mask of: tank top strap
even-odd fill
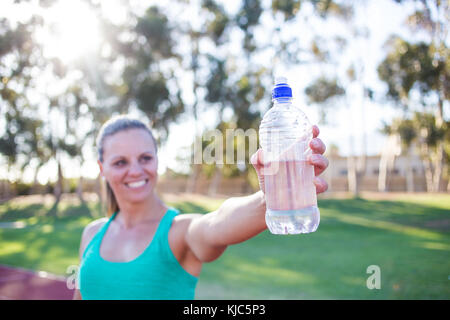
[[[100,239],[100,241],[103,237],[109,226],[111,222],[116,216],[118,212],[119,211],[117,211],[113,213],[113,214],[108,220],[100,229],[97,234]]]
[[[179,214],[178,210],[170,206],[161,220],[157,230],[155,234],[153,242],[159,251],[170,255],[169,251],[170,251],[169,243],[168,238],[169,231],[172,224],[174,218]]]
[[[170,206],[161,220],[157,232],[158,232],[158,236],[167,236],[173,220],[175,216],[179,214],[178,210]]]
[[[103,225],[96,233],[92,239],[88,244],[85,249],[82,256],[84,258],[89,249],[94,248],[95,248],[96,252],[98,252],[97,247],[99,247],[105,233],[109,226],[111,222],[116,216],[118,212],[117,211],[113,213],[113,214]]]

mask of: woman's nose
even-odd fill
[[[144,171],[141,165],[136,161],[132,161],[130,167],[128,174],[131,175],[136,176],[140,176]]]

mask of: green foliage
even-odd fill
[[[160,12],[157,7],[150,7],[146,12],[144,16],[139,18],[136,27],[136,32],[143,35],[146,39],[151,50],[153,54],[157,53],[161,56],[166,58],[172,56],[172,44],[173,40],[171,36],[171,31],[168,24],[168,20],[166,16]]]
[[[260,0],[243,0],[242,6],[236,18],[237,25],[244,31],[246,32],[253,26],[258,25],[260,17],[263,11]]]
[[[436,147],[439,141],[442,141],[445,136],[446,127],[450,124],[447,122],[442,126],[438,128],[436,124],[436,119],[434,115],[425,113],[414,112],[414,121],[417,125],[418,131],[422,133],[423,136],[425,136],[425,141],[428,146],[432,147]]]
[[[311,0],[312,4],[313,4],[316,11],[322,18],[326,18],[330,14],[334,15],[347,20],[351,19],[353,15],[353,9],[351,5],[347,5],[343,3],[339,3],[334,0]]]
[[[448,1],[416,1],[416,11],[407,18],[407,23],[414,33],[423,32],[428,35],[428,41],[413,42],[405,40],[397,36],[392,36],[386,44],[388,52],[385,58],[378,67],[379,78],[387,84],[387,97],[411,113],[417,104],[436,111],[436,116],[426,112],[415,112],[411,120],[402,121],[397,119],[390,131],[399,133],[402,138],[403,143],[407,145],[416,138],[424,151],[420,153],[423,160],[426,164],[427,176],[434,178],[426,180],[428,190],[439,191],[441,175],[435,173],[445,172],[441,168],[448,163],[449,156],[445,146],[449,142],[444,140],[448,125],[445,120],[444,113],[444,102],[450,98],[450,51],[447,46],[446,39],[448,32],[449,15],[435,14],[441,12],[448,12],[449,6]],[[398,0],[399,3],[407,1]]]
[[[224,105],[229,103],[229,94],[230,89],[227,84],[228,76],[226,68],[226,61],[222,60],[210,55],[208,56],[211,67],[211,71],[209,77],[206,82],[207,93],[205,97],[206,101],[213,103],[217,103],[219,102]]]
[[[225,42],[224,37],[225,31],[231,22],[230,18],[225,10],[222,5],[218,5],[215,0],[203,0],[202,7],[212,13],[214,18],[206,22],[207,30],[208,33],[212,38],[216,45],[219,45]]]
[[[331,99],[345,94],[345,89],[338,85],[337,79],[328,79],[324,77],[320,77],[322,78],[317,79],[314,83],[310,85],[304,90],[307,95],[310,103],[317,103],[319,104],[328,102]]]
[[[417,136],[417,133],[414,126],[414,120],[405,119],[399,123],[398,126],[397,130],[400,135],[401,138],[408,147]]]
[[[409,42],[398,37],[392,37],[388,43],[388,54],[378,68],[378,73],[381,80],[385,81],[388,86],[388,96],[397,102],[404,104],[408,104],[411,91],[414,87],[422,94],[422,102],[425,103],[423,98],[433,93],[439,92],[443,84],[449,87],[450,75],[450,69],[447,62],[434,59],[436,48],[432,45],[422,42],[415,44]]]
[[[156,79],[149,77],[140,83],[136,93],[136,99],[140,108],[148,114],[156,114],[161,104],[169,98],[169,92],[167,88],[165,83],[164,78],[159,77]]]
[[[408,149],[414,141],[418,146],[417,153],[424,159],[431,159],[436,152],[439,142],[443,142],[444,146],[444,156],[443,163],[448,165],[450,162],[450,121],[445,121],[442,126],[437,127],[436,122],[436,117],[429,113],[419,112],[415,112],[411,118],[397,118],[393,120],[391,124],[385,124],[382,132],[389,135],[394,134],[398,134],[405,149]],[[423,154],[420,149],[421,144],[425,144],[429,150],[429,154]],[[450,172],[444,172],[442,176],[449,177]]]
[[[298,12],[300,8],[301,4],[301,0],[272,0],[272,8],[273,12],[280,12],[283,14],[286,21],[289,20],[293,19]]]
[[[345,94],[345,89],[338,84],[337,79],[328,79],[324,77],[320,77],[311,84],[305,88],[305,93],[308,98],[308,103],[314,104],[318,104],[320,107],[319,111],[320,113],[320,121],[324,123],[327,121],[327,111],[328,107],[337,107],[331,104],[338,98]]]

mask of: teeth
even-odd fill
[[[140,181],[131,183],[129,183],[127,185],[132,188],[135,188],[143,186],[146,182],[146,180],[144,180]]]

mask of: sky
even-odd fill
[[[353,101],[349,101],[347,106],[342,100],[329,108],[330,124],[319,124],[319,114],[316,106],[307,105],[303,91],[313,78],[321,72],[315,65],[301,65],[276,69],[276,74],[286,76],[293,89],[295,102],[306,114],[312,124],[318,124],[321,132],[319,136],[327,146],[337,145],[341,155],[361,154],[364,147],[368,155],[380,155],[387,138],[378,132],[384,122],[390,123],[393,118],[401,115],[401,111],[386,104],[381,105],[358,98],[358,86],[349,87],[355,92]],[[383,45],[390,35],[394,33],[407,36],[408,33],[403,24],[407,15],[412,10],[396,4],[391,0],[370,0],[356,15],[358,24],[367,26],[371,38],[370,42],[360,42],[353,52],[364,61],[366,71],[364,81],[366,85],[381,91],[383,87],[377,76],[376,67],[385,56]],[[95,18],[89,16],[89,12],[83,10],[72,1],[63,1],[65,10],[57,9],[45,12],[48,18],[65,25],[61,32],[61,37],[56,39],[46,39],[44,35],[40,35],[47,44],[48,55],[63,56],[69,61],[95,45],[95,33],[96,23]],[[192,118],[184,117],[180,123],[171,125],[168,141],[159,151],[159,173],[161,174],[168,168],[185,171],[188,167],[188,163],[181,165],[176,159],[181,150],[188,151],[193,139],[186,138],[186,132],[195,132],[195,126]],[[63,165],[66,177],[76,177],[82,172],[85,177],[94,178],[99,174],[95,154],[87,154],[87,160],[80,170],[67,159]],[[27,17],[26,11],[12,4],[14,0],[2,0],[0,17],[6,16],[13,21],[19,21]],[[115,1],[104,1],[107,13],[112,20],[119,23],[127,18]],[[47,179],[56,180],[56,163],[51,163],[42,169],[38,177],[40,183],[46,183]],[[206,125],[215,122],[216,112],[212,108],[200,116],[200,122]],[[331,23],[327,25],[321,24],[316,26],[325,36],[335,31],[336,25]],[[77,13],[84,15],[84,22],[82,26],[71,27],[70,21],[76,21],[76,16],[69,13]],[[236,4],[240,2],[227,1],[223,3],[229,12],[237,10]],[[298,33],[304,38],[308,38],[308,29],[293,30],[289,32]],[[28,169],[24,175],[25,180],[30,181],[34,170]],[[133,1],[138,11],[144,9],[142,2]],[[191,86],[190,81],[185,81],[185,92],[189,93]],[[349,141],[351,135],[355,142],[355,149],[351,150]],[[367,136],[367,143],[363,147],[362,139],[364,131]],[[351,55],[341,59],[355,59]],[[66,6],[72,6],[69,11]],[[363,102],[365,108],[360,108]]]

